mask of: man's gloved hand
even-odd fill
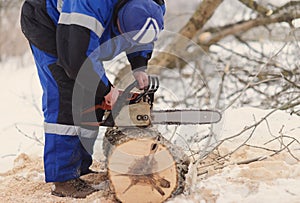
[[[109,93],[105,96],[104,97],[105,101],[107,105],[114,106],[114,105],[116,102],[119,95],[119,93],[118,89],[113,86],[111,86],[111,89]]]
[[[138,83],[138,88],[142,90],[143,89],[145,89],[148,85],[149,83],[148,78],[148,74],[143,71],[135,71],[133,74],[134,77]]]

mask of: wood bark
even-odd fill
[[[118,129],[112,128],[107,130],[103,144],[104,155],[107,157],[107,165],[108,175],[111,187],[115,195],[116,199],[122,202],[163,202],[169,198],[179,194],[183,192],[185,184],[185,176],[188,171],[189,159],[185,153],[178,147],[167,140],[154,128],[136,128]]]

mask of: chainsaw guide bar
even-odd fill
[[[151,113],[151,123],[154,124],[178,125],[186,125],[207,124],[216,123],[220,121],[221,119],[221,115],[219,112],[212,110],[188,110],[177,109],[173,110],[169,110],[153,111]]]

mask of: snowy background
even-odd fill
[[[264,119],[256,126],[259,121],[270,113],[273,109],[269,110],[237,105],[226,110],[223,114],[223,121],[213,126],[187,127],[177,127],[169,129],[161,128],[165,136],[170,136],[170,131],[176,134],[173,141],[190,153],[200,149],[204,151],[214,147],[223,141],[221,146],[209,156],[196,165],[191,166],[187,180],[187,188],[185,193],[169,201],[178,203],[185,202],[221,202],[287,202],[295,203],[300,202],[300,144],[298,140],[300,136],[300,117],[285,111],[276,111]],[[0,200],[8,202],[75,202],[75,200],[67,198],[63,200],[50,195],[50,184],[44,184],[44,178],[42,165],[43,143],[43,119],[41,111],[41,89],[33,59],[24,41],[20,39],[19,43],[20,49],[27,50],[22,54],[17,53],[13,57],[5,52],[1,53],[0,72],[1,101],[0,134],[1,142],[0,147]],[[177,31],[186,22],[194,9],[202,1],[198,0],[191,0],[187,3],[182,0],[167,1],[168,11],[166,18],[166,30]],[[224,11],[216,13],[209,24],[216,25],[226,24],[233,18],[238,19],[242,18],[247,9],[239,4],[229,0],[218,9]],[[85,200],[78,200],[78,202],[106,202],[99,194],[93,194]],[[101,161],[101,132],[98,141],[95,147],[95,160]],[[200,139],[209,132],[212,127],[216,135],[213,139],[195,142],[196,138]],[[282,0],[270,1],[259,1],[265,4],[281,5],[288,1]],[[193,130],[193,138],[182,139],[185,133]],[[245,9],[245,12],[230,12],[232,7]],[[197,161],[203,152],[191,155],[191,159]],[[266,47],[272,52],[277,46],[271,43]],[[169,80],[162,80],[162,86],[167,88]],[[225,157],[219,164],[216,157]],[[168,104],[161,104],[157,108],[168,107]],[[16,24],[15,31],[20,34],[20,30]],[[175,95],[173,89],[170,95]],[[1,27],[4,31],[8,27]],[[106,129],[99,129],[102,133]],[[7,49],[11,45],[7,44]]]

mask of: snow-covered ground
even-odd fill
[[[223,143],[218,152],[224,155],[238,147],[246,140],[248,144],[256,147],[246,146],[241,148],[227,158],[227,162],[220,168],[205,167],[205,163],[213,163],[213,159],[207,159],[198,168],[192,167],[187,179],[188,188],[186,193],[168,201],[175,203],[188,202],[277,202],[284,202],[295,203],[300,202],[300,163],[296,158],[300,159],[300,144],[296,141],[289,146],[290,152],[285,150],[277,155],[270,156],[274,151],[284,147],[292,140],[300,138],[300,118],[281,111],[277,111],[269,117],[266,122],[261,122],[252,135],[250,130],[235,139]],[[31,57],[28,53],[22,60],[12,60],[1,64],[0,72],[1,98],[0,136],[1,140],[0,155],[0,198],[8,202],[56,202],[60,201],[69,202],[75,202],[74,198],[61,199],[50,195],[50,184],[44,184],[42,161],[43,147],[43,120],[40,110],[41,90],[35,68]],[[221,140],[237,134],[248,126],[252,125],[271,111],[252,108],[228,109],[223,116],[223,121],[215,127],[218,133],[217,139]],[[105,202],[101,196],[102,193],[95,193],[85,200],[77,200],[87,202]],[[208,171],[204,175],[196,176],[204,169]],[[281,136],[281,139],[266,143],[273,139]],[[257,147],[266,147],[269,151],[258,149]],[[251,162],[251,159],[262,158],[262,160]],[[249,160],[249,164],[236,164]]]
[[[300,135],[300,118],[297,116],[292,116],[282,111],[278,111],[273,114],[264,122],[256,128],[253,134],[251,130],[225,143],[218,149],[221,156],[235,150],[247,140],[248,145],[240,148],[228,158],[225,164],[218,168],[219,165],[210,158],[198,167],[198,174],[206,171],[205,175],[196,177],[191,171],[188,177],[189,183],[188,195],[183,195],[169,202],[175,203],[210,202],[226,203],[241,202],[260,202],[265,203],[270,202],[274,203],[291,202],[296,203],[300,202],[300,145],[299,141]],[[224,115],[225,119],[219,136],[219,140],[225,139],[238,134],[243,130],[257,122],[272,111],[253,108],[240,108],[228,110]],[[276,155],[273,153],[289,145],[289,151],[284,150]],[[260,148],[267,148],[268,150],[263,150]],[[275,140],[278,137],[282,138]]]

